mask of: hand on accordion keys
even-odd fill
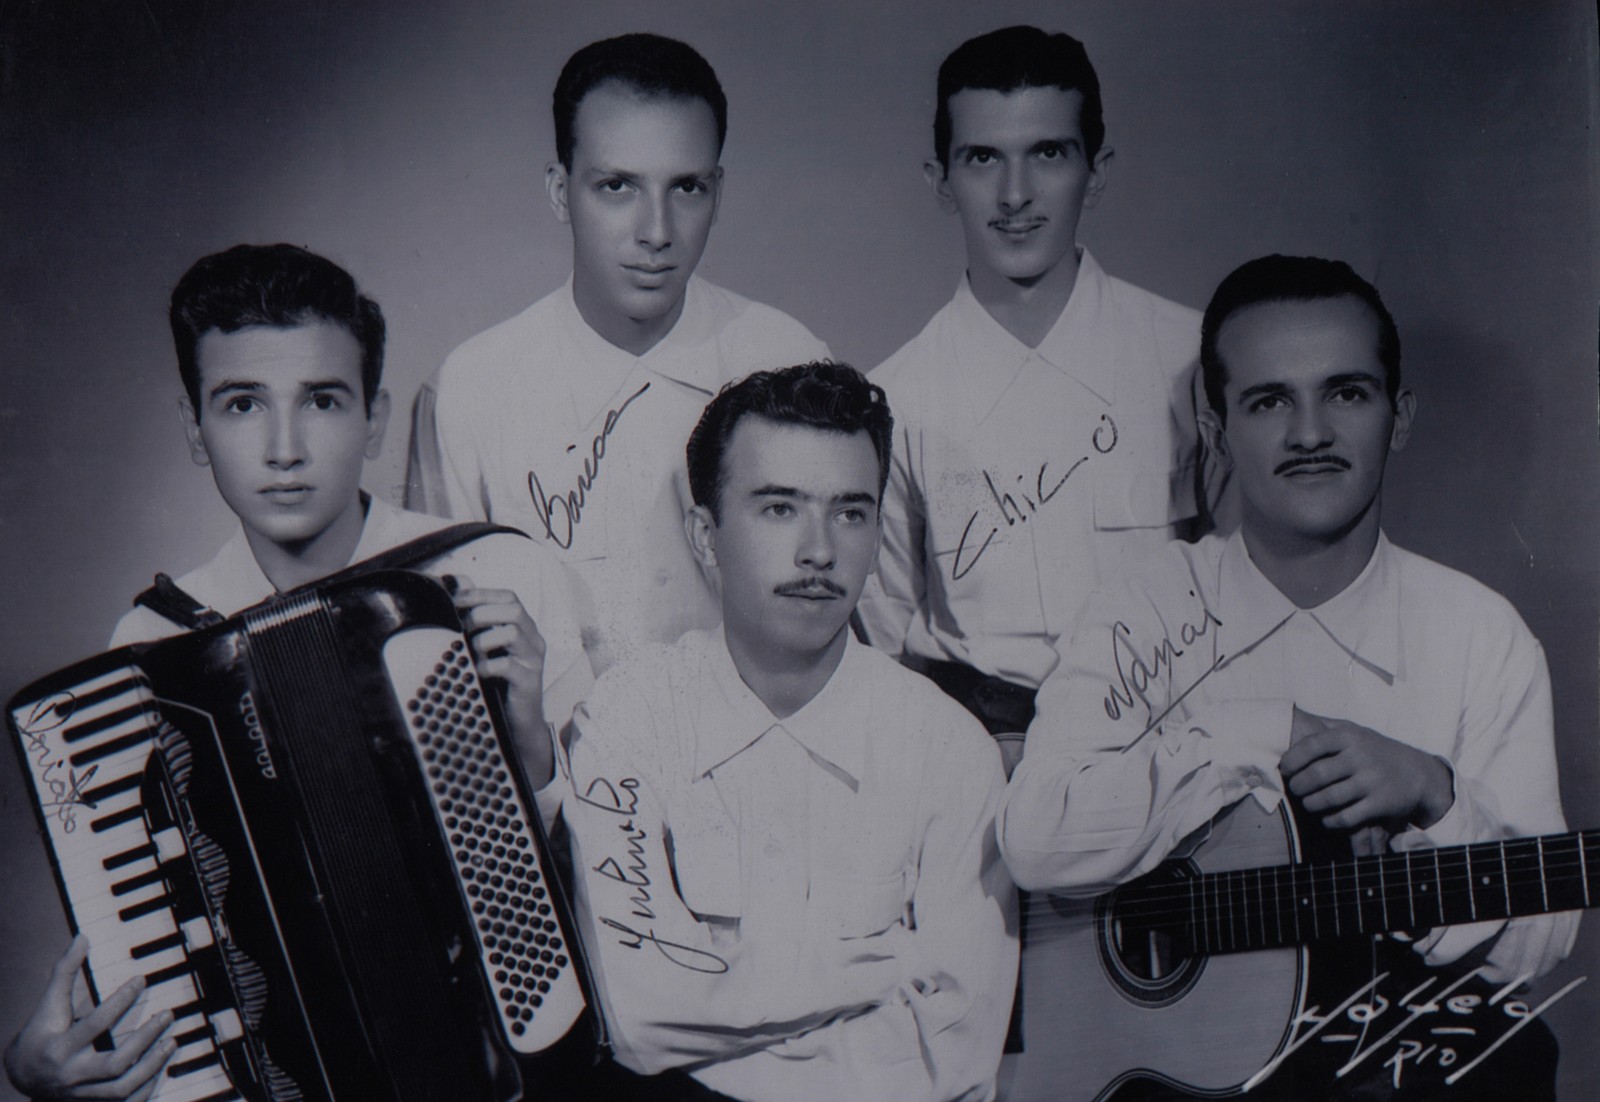
[[[445,580],[470,643],[479,677],[501,688],[503,709],[509,732],[531,785],[537,789],[549,781],[554,771],[554,752],[543,711],[543,680],[546,645],[536,626],[514,592],[500,589],[479,589],[464,575],[449,575]]]
[[[141,1102],[154,1092],[158,1073],[177,1048],[173,1038],[161,1038],[172,1022],[171,1011],[162,1011],[122,1037],[111,1051],[105,1053],[93,1047],[94,1038],[112,1029],[127,1014],[145,987],[141,977],[126,982],[97,1007],[89,1008],[87,991],[75,990],[89,949],[88,937],[80,933],[54,967],[40,1003],[5,1052],[5,1067],[14,1085],[26,1095],[38,1100],[123,1099]]]

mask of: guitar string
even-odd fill
[[[1204,874],[1204,878],[1175,881],[1169,886],[1123,887],[1127,897],[1115,910],[1119,918],[1156,924],[1161,918],[1178,917],[1186,926],[1198,903],[1209,916],[1209,925],[1239,920],[1239,912],[1299,911],[1302,905],[1285,900],[1286,890],[1297,885],[1308,895],[1315,878],[1315,909],[1320,915],[1337,909],[1382,908],[1386,888],[1396,890],[1395,908],[1421,902],[1429,912],[1441,910],[1437,895],[1420,902],[1406,890],[1406,863],[1402,854],[1382,854],[1348,861],[1308,865],[1284,865]],[[1506,893],[1538,890],[1545,901],[1550,881],[1580,877],[1588,865],[1569,842],[1583,843],[1581,834],[1505,841],[1505,859],[1537,860],[1540,842],[1545,844],[1542,872],[1538,866],[1498,869],[1500,843],[1479,843],[1474,849],[1491,863],[1488,875],[1468,868],[1467,854],[1457,849],[1449,866],[1427,867],[1409,875],[1422,891],[1437,883],[1443,895],[1484,890],[1488,917],[1506,917],[1494,911],[1504,908]],[[1048,896],[1030,895],[1026,913],[1044,915],[1054,910]],[[1281,879],[1286,871],[1292,875],[1288,885]],[[1229,884],[1228,876],[1243,874]],[[1410,852],[1429,855],[1431,849]],[[1543,913],[1542,906],[1529,913]]]

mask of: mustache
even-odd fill
[[[1296,457],[1286,461],[1276,467],[1273,473],[1278,476],[1303,466],[1333,465],[1343,470],[1350,470],[1351,464],[1340,456],[1330,454],[1305,457]]]
[[[786,596],[820,590],[834,596],[843,597],[847,595],[847,590],[827,578],[819,577],[811,577],[782,583],[774,588],[775,595]]]

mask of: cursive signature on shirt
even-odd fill
[[[606,413],[601,431],[595,435],[573,490],[552,497],[547,495],[536,472],[528,472],[528,485],[537,515],[549,539],[563,549],[570,548],[590,492],[599,476],[608,441],[628,407],[648,390],[651,384],[646,382],[618,406]],[[572,445],[567,451],[574,451],[577,445]]]
[[[648,833],[637,821],[639,779],[627,776],[615,784],[604,778],[596,778],[578,798],[588,806],[618,816],[617,827],[625,841],[625,852],[621,860],[610,855],[591,868],[594,873],[628,888],[629,919],[654,920],[657,916],[652,904],[651,879],[645,848]],[[650,926],[638,931],[626,922],[599,913],[597,904],[596,921],[620,934],[618,943],[629,949],[641,949],[648,943],[672,964],[698,972],[718,974],[728,971],[728,963],[716,954],[660,938]]]
[[[1175,673],[1175,660],[1184,656],[1189,648],[1209,634],[1213,626],[1221,626],[1222,622],[1210,609],[1202,604],[1198,620],[1183,622],[1179,628],[1177,643],[1170,634],[1162,637],[1146,654],[1140,651],[1127,624],[1119,619],[1111,627],[1111,645],[1118,681],[1107,685],[1109,692],[1103,699],[1105,712],[1112,721],[1119,721],[1138,704],[1142,706],[1149,725],[1146,730],[1152,727],[1221,662],[1221,656],[1157,718],[1148,696],[1149,687],[1162,677],[1162,672]],[[1189,596],[1197,596],[1193,590],[1189,590]]]
[[[1109,454],[1118,444],[1118,431],[1114,421],[1103,413],[1091,437],[1093,453],[1079,458],[1062,472],[1052,471],[1048,460],[1041,463],[1036,471],[1016,476],[1017,490],[1022,499],[1021,505],[1009,490],[1000,490],[993,475],[986,469],[981,472],[994,504],[994,510],[989,511],[990,532],[980,537],[973,533],[988,508],[974,510],[965,525],[951,562],[951,581],[959,581],[972,572],[1001,529],[994,519],[995,511],[1008,528],[1025,523],[1058,496],[1070,477],[1096,455]],[[1030,486],[1034,492],[1031,497],[1027,491]]]

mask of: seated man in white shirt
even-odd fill
[[[681,462],[681,444],[717,388],[752,371],[826,356],[827,348],[792,318],[694,276],[715,219],[723,184],[719,161],[726,131],[727,101],[711,65],[686,44],[651,34],[631,34],[590,44],[572,56],[557,80],[553,102],[557,159],[546,168],[547,195],[554,213],[573,232],[571,280],[522,313],[467,341],[450,356],[418,396],[414,412],[407,504],[441,516],[489,520],[523,529],[580,575],[592,593],[599,615],[599,639],[591,641],[600,668],[637,645],[671,641],[685,630],[717,624],[716,601],[682,540],[681,517],[691,504]]]
[[[757,374],[718,393],[687,445],[694,506],[687,519],[690,546],[717,585],[724,624],[636,654],[602,674],[570,728],[565,804],[580,883],[579,904],[619,1062],[647,1076],[669,1069],[667,1096],[760,1100],[877,1099],[905,1101],[991,1098],[1016,974],[1015,895],[993,841],[993,815],[1004,780],[997,749],[978,724],[930,683],[856,640],[846,626],[879,547],[878,507],[889,460],[891,419],[882,391],[847,366],[823,363]]]
[[[1349,883],[1350,857],[1562,832],[1548,673],[1541,647],[1508,602],[1467,576],[1393,546],[1379,525],[1382,483],[1387,456],[1407,442],[1417,401],[1401,384],[1399,333],[1374,288],[1341,262],[1274,255],[1245,264],[1222,282],[1204,317],[1201,357],[1210,407],[1200,418],[1209,445],[1229,464],[1241,495],[1242,525],[1233,535],[1169,545],[1090,598],[1058,668],[1042,690],[1025,758],[1010,781],[999,820],[1000,844],[1017,882],[1025,888],[1087,896],[1123,883],[1208,840],[1213,819],[1296,804],[1302,826],[1331,831]],[[1503,883],[1473,905],[1496,920],[1453,926],[1427,921],[1426,902],[1450,885],[1422,879],[1414,892],[1384,881],[1387,920],[1417,927],[1414,945],[1383,939],[1375,954],[1389,978],[1372,990],[1353,977],[1334,995],[1314,986],[1312,1000],[1339,1019],[1318,1031],[1307,1017],[1289,1032],[1304,1043],[1274,1055],[1275,1031],[1261,1057],[1284,1062],[1250,1093],[1272,1097],[1553,1098],[1555,1040],[1544,1025],[1517,1029],[1504,1047],[1473,1064],[1512,1025],[1510,991],[1555,966],[1570,948],[1579,915],[1510,908],[1512,893],[1541,899],[1542,857],[1531,885]],[[1486,1010],[1441,1021],[1425,1009],[1420,1026],[1390,1034],[1413,1004],[1424,1006],[1474,967],[1478,975],[1449,990]],[[1371,907],[1345,929],[1373,933]],[[1575,905],[1551,889],[1545,910]],[[1241,1011],[1250,991],[1235,989],[1229,1013]]]
[[[364,459],[378,455],[389,410],[389,396],[380,388],[386,329],[381,310],[340,266],[294,245],[241,246],[197,260],[173,291],[169,315],[185,394],[181,406],[193,460],[210,468],[220,495],[239,520],[239,531],[208,563],[179,578],[176,586],[200,606],[225,616],[443,527],[444,521],[388,507],[359,488]],[[505,689],[505,714],[531,774],[542,779],[550,773],[551,749],[544,713],[562,723],[594,680],[581,645],[582,612],[572,604],[576,583],[562,564],[520,534],[498,533],[480,537],[415,566],[455,584],[454,601],[468,631],[480,675]],[[19,1090],[37,1097],[145,1098],[156,1088],[157,1074],[193,1021],[173,1022],[170,1011],[154,1016],[114,1051],[98,1052],[90,1042],[127,1013],[140,1018],[140,981],[125,983],[97,1008],[75,1016],[72,987],[89,947],[81,935],[57,965],[40,1006],[6,1051],[6,1070]],[[121,619],[110,642],[115,646],[159,638],[185,629],[148,607],[137,607]]]
[[[1194,392],[1199,314],[1107,275],[1075,239],[1080,219],[1105,188],[1114,150],[1106,145],[1099,80],[1079,40],[1020,25],[973,38],[946,57],[937,78],[934,152],[923,172],[940,204],[959,218],[966,245],[966,270],[953,298],[919,334],[871,374],[889,393],[899,429],[884,513],[885,540],[876,583],[868,587],[861,614],[867,640],[925,672],[981,719],[1014,759],[1033,710],[1034,693],[1056,663],[1055,641],[1068,633],[1075,610],[1112,564],[1197,528],[1199,471]]]

